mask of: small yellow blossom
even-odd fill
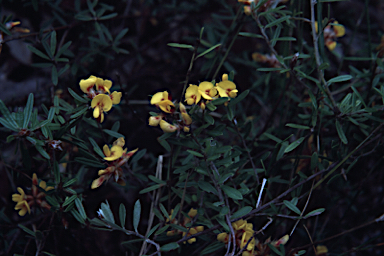
[[[217,240],[222,242],[224,243],[228,243],[228,239],[229,235],[226,233],[224,232],[217,235]]]
[[[345,35],[345,27],[342,25],[337,22],[339,21],[334,21],[333,24],[329,24],[324,28],[323,32],[324,38],[324,42],[327,47],[330,51],[333,51],[337,45],[336,40],[339,37],[341,37]],[[315,27],[317,33],[318,31],[318,24],[319,23],[315,22]]]
[[[153,96],[150,103],[153,105],[155,105],[161,109],[163,111],[167,113],[172,113],[175,106],[174,105],[170,99],[170,97],[167,91],[163,91],[165,92],[159,92],[154,95]]]
[[[190,218],[194,218],[197,214],[197,209],[191,208],[189,212],[188,211],[188,215]]]
[[[96,80],[96,84],[95,82],[96,87],[96,91],[97,90],[103,93],[106,92],[110,93],[109,89],[112,87],[112,81],[110,80],[103,80],[102,78],[98,78],[97,76]]]
[[[201,94],[204,99],[210,100],[214,99],[212,97],[216,96],[217,92],[216,88],[214,88],[213,84],[210,82],[204,81],[199,84],[198,89],[199,93]]]
[[[30,207],[26,200],[21,200],[23,201],[18,202],[15,207],[14,209],[16,210],[20,210],[18,214],[21,216],[24,216],[28,211],[29,215],[31,212]]]
[[[117,145],[112,146],[112,147],[113,148],[109,149],[108,145],[104,145],[103,150],[104,153],[106,157],[103,159],[109,161],[113,161],[119,158],[123,155],[123,148],[121,146]]]
[[[241,241],[240,248],[242,248],[247,244],[247,242],[248,244],[246,249],[247,250],[249,251],[253,249],[255,244],[255,239],[253,237],[253,229],[252,232],[248,231],[245,231],[242,236]],[[249,242],[247,241],[251,239],[251,241]]]
[[[185,96],[185,101],[186,101],[188,105],[196,104],[200,101],[201,97],[201,94],[199,92],[199,87],[196,85],[194,85],[190,84],[186,91]]]
[[[163,118],[163,116],[161,115],[157,115],[159,116],[150,116],[149,121],[149,125],[152,126],[158,126],[160,122]]]
[[[107,95],[103,94],[98,94],[98,95],[94,97],[91,103],[91,107],[95,109],[94,110],[93,114],[94,118],[99,118],[100,116],[100,122],[102,123],[104,119],[104,112],[108,112],[112,107],[112,102],[111,98]]]
[[[164,132],[169,133],[175,132],[177,129],[177,127],[173,125],[172,125],[167,122],[163,120],[161,120],[160,123],[160,127]]]
[[[96,83],[97,79],[97,77],[93,76],[91,76],[87,79],[83,79],[79,82],[80,88],[83,92],[88,94],[93,88]]]
[[[115,105],[119,104],[121,100],[122,94],[123,93],[119,92],[114,91],[113,93],[108,96],[111,98],[113,106],[114,105]]]
[[[236,84],[231,81],[227,80],[223,80],[217,84],[216,88],[219,93],[220,97],[228,97],[235,98],[237,95],[238,90],[236,88]]]
[[[14,202],[18,202],[22,201],[26,199],[26,196],[24,190],[22,188],[18,187],[17,190],[20,194],[14,194],[12,195],[12,199]]]
[[[246,227],[247,221],[246,221],[242,219],[241,219],[237,221],[232,223],[232,226],[236,231],[242,229]]]

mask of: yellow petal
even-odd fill
[[[166,96],[168,96],[168,93],[166,91],[164,92],[159,92],[153,95],[151,99],[151,102],[149,102],[153,105],[157,104],[162,101],[164,100],[168,100],[168,97],[166,98],[164,98],[164,93],[166,93]]]
[[[151,116],[149,119],[149,125],[152,126],[156,126],[160,124],[158,123],[162,120],[162,116]]]
[[[345,27],[342,25],[334,25],[333,28],[335,32],[336,36],[337,37],[341,37],[345,35]],[[338,22],[336,21],[333,23],[338,24]]]
[[[100,186],[101,186],[105,179],[105,176],[102,176],[92,182],[91,189],[94,189],[99,187]]]
[[[93,113],[93,117],[96,118],[98,118],[100,115],[100,107],[98,106],[97,105],[94,109]]]
[[[105,94],[99,94],[93,98],[91,102],[91,107],[94,108],[97,106],[100,106],[104,112],[105,112],[109,111],[112,107],[112,102],[111,98],[107,95]]]
[[[192,122],[192,118],[186,113],[181,113],[182,115],[183,120],[186,125],[190,125]]]
[[[114,141],[113,146],[117,145],[118,146],[122,147],[126,144],[125,143],[124,137],[122,137],[118,138],[118,139]]]
[[[115,92],[117,91],[113,92],[110,96],[113,105],[119,104],[121,100],[122,94],[121,92]]]
[[[33,185],[37,185],[38,183],[38,181],[36,173],[33,173],[32,179],[32,183]]]
[[[104,114],[105,113],[101,112],[100,117],[100,123],[103,123],[104,119]]]
[[[160,127],[164,132],[171,133],[176,131],[177,129],[177,127],[173,125],[172,125],[167,122],[163,120],[161,120],[160,123]]]
[[[217,235],[217,240],[222,242],[226,243],[228,238],[228,234],[224,232],[225,233],[221,233]]]
[[[109,148],[108,145],[104,145],[103,148],[103,152],[106,157],[112,156],[111,155],[111,153]]]
[[[228,80],[228,74],[223,74],[222,77],[222,81]]]
[[[188,211],[188,216],[192,218],[194,218],[197,214],[197,209],[191,208],[189,212]]]
[[[337,43],[335,41],[331,41],[333,42],[326,43],[326,45],[330,51],[333,51],[335,48]]]
[[[121,157],[123,153],[123,151],[122,147],[116,145],[111,148],[111,155],[108,157],[103,158],[108,161],[113,161]]]
[[[167,113],[172,113],[172,108],[174,108],[174,104],[169,100],[164,100],[158,103],[158,104],[161,110]]]
[[[89,78],[84,80],[83,78],[79,83],[80,87],[80,88],[84,93],[88,93],[91,88],[95,85],[96,81],[97,78],[94,76],[90,76]]]
[[[318,245],[316,248],[316,255],[320,255],[323,254],[328,253],[328,251],[327,247],[322,245]]]

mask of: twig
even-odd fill
[[[291,236],[298,224],[300,220],[300,219],[303,215],[308,205],[313,189],[314,182],[313,180],[312,185],[308,198],[304,207],[302,211],[301,212],[300,217],[296,222],[289,236]]]
[[[259,206],[259,205],[263,191],[264,187],[266,183],[267,179],[263,178],[263,180],[259,195],[256,206],[257,209]]]

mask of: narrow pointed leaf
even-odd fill
[[[141,207],[140,200],[138,199],[135,204],[134,206],[133,219],[133,225],[136,232],[138,232],[138,227],[141,215]]]
[[[33,105],[34,101],[34,97],[33,93],[30,93],[28,99],[26,106],[24,110],[24,115],[23,128],[27,128],[31,117],[32,115]]]

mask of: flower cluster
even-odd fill
[[[110,162],[107,168],[103,170],[99,170],[98,174],[100,177],[93,181],[91,187],[93,189],[97,188],[102,185],[104,181],[108,181],[113,176],[114,181],[120,185],[124,186],[125,182],[123,178],[123,172],[121,166],[125,164],[129,159],[132,155],[136,153],[138,149],[133,150],[127,153],[127,149],[123,149],[124,144],[125,146],[125,141],[123,137],[119,137],[113,144],[110,149],[108,145],[104,145],[103,150],[105,157],[103,159]]]
[[[178,223],[178,221],[174,217],[171,221],[171,217],[172,215],[174,210],[172,208],[171,212],[166,221],[171,224],[175,224],[179,225],[188,229],[188,234],[187,232],[183,232],[179,230],[172,230],[167,232],[167,236],[172,236],[176,234],[182,234],[183,238],[186,234],[188,237],[204,230],[204,226],[190,227],[190,223],[192,219],[196,216],[197,212],[197,210],[193,208],[188,212],[188,217],[184,217],[184,219],[182,223]],[[187,240],[189,244],[196,242],[196,238],[195,237]]]
[[[236,88],[236,84],[228,79],[228,75],[223,73],[222,81],[218,83],[214,86],[214,84],[210,82],[206,81],[200,82],[199,86],[190,84],[186,91],[185,96],[185,100],[188,105],[198,104],[203,97],[206,101],[210,101],[219,97],[225,97],[236,98],[238,90]],[[202,102],[201,101],[200,105],[203,110],[205,107],[206,103]]]
[[[18,194],[17,193],[12,195],[12,200],[16,203],[15,210],[20,210],[18,214],[23,217],[28,211],[29,215],[31,212],[31,207],[36,204],[44,208],[49,209],[52,207],[43,199],[45,196],[45,192],[39,192],[38,186],[39,187],[46,192],[55,188],[51,186],[47,186],[45,181],[40,181],[40,184],[38,181],[37,176],[34,172],[32,179],[32,195],[26,195],[23,189],[19,187],[17,188]]]
[[[123,93],[114,91],[113,93],[110,93],[110,89],[112,86],[112,81],[108,80],[104,80],[95,76],[91,76],[87,79],[83,79],[79,82],[80,88],[84,93],[86,93],[89,98],[92,99],[91,103],[91,107],[94,109],[93,114],[94,118],[97,118],[101,124],[104,120],[104,112],[110,111],[113,105],[119,104]]]
[[[167,91],[159,92],[152,96],[150,103],[154,105],[164,112],[159,114],[153,115],[149,118],[149,126],[157,126],[159,125],[161,129],[165,132],[170,133],[183,129],[185,132],[189,132],[189,127],[192,122],[192,119],[187,112],[185,106],[181,103],[179,103],[179,113],[175,113],[175,104],[171,101],[171,97]],[[166,114],[169,114],[173,116],[175,120],[174,124],[171,124],[164,120],[166,118]]]
[[[258,8],[258,12],[264,12],[270,9],[274,8],[280,3],[284,3],[288,1],[289,0],[268,0]],[[239,0],[237,1],[244,4],[244,13],[247,15],[251,15],[252,13],[251,4],[254,2],[256,6],[259,2],[259,0]]]
[[[278,248],[280,244],[284,244],[288,241],[289,237],[288,235],[281,238],[277,241],[270,242],[269,238],[265,243],[261,243],[256,239],[254,237],[253,224],[246,221],[246,220],[241,219],[232,223],[235,234],[236,245],[240,247],[240,249],[244,249],[242,255],[243,256],[252,256],[261,255],[265,256],[269,255],[269,250],[268,243]],[[228,233],[223,232],[217,235],[217,240],[218,240],[226,244],[228,244],[230,237]]]
[[[332,24],[328,24],[324,29],[323,31],[324,37],[324,42],[327,47],[330,51],[333,51],[335,48],[337,43],[336,42],[337,38],[345,35],[345,30],[344,26],[338,23],[338,21],[334,21]],[[316,21],[315,24],[316,32],[318,32],[318,24]]]

